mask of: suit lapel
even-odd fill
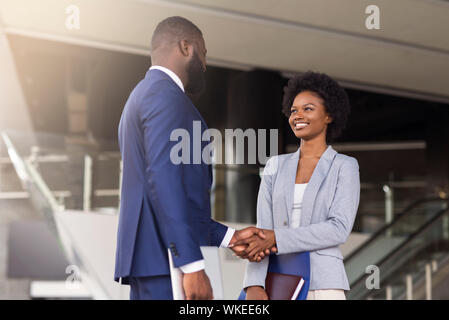
[[[303,202],[300,223],[301,226],[305,226],[310,224],[313,211],[313,208],[317,194],[325,177],[326,177],[334,158],[337,153],[330,145],[328,147],[321,157],[316,166],[304,192]],[[286,164],[284,184],[283,186],[284,196],[287,208],[288,224],[290,223],[292,214],[293,207],[295,183],[298,164],[300,153],[300,147],[297,152],[293,153]]]
[[[300,223],[301,226],[305,226],[309,225],[312,217],[313,209],[316,197],[321,185],[327,174],[337,153],[330,145],[323,154],[317,164],[315,168],[307,186],[304,192],[303,202]]]
[[[290,159],[286,162],[285,177],[283,189],[283,193],[285,198],[287,209],[288,226],[290,223],[293,208],[294,192],[296,176],[299,157],[300,157],[300,148],[294,153],[290,155]]]

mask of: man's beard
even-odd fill
[[[195,51],[191,60],[188,64],[187,69],[188,82],[186,88],[185,87],[186,92],[192,95],[199,95],[203,90],[205,86],[205,78],[202,63],[197,53]]]

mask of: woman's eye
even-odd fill
[[[291,110],[291,113],[295,113],[297,111],[295,110]]]

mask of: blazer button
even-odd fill
[[[287,221],[284,221],[283,224],[285,226],[287,226]]]

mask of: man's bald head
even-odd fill
[[[165,19],[158,24],[153,34],[151,42],[151,55],[152,65],[157,65],[165,67],[177,74],[183,83],[186,91],[193,94],[199,93],[204,87],[204,73],[206,70],[206,57],[207,51],[202,33],[199,28],[190,21],[182,17],[174,16]]]
[[[165,19],[158,24],[153,34],[151,41],[151,54],[156,53],[159,49],[163,49],[171,47],[177,43],[182,40],[186,40],[191,42],[200,40],[203,36],[201,30],[197,26],[187,19],[179,16],[174,16]]]

